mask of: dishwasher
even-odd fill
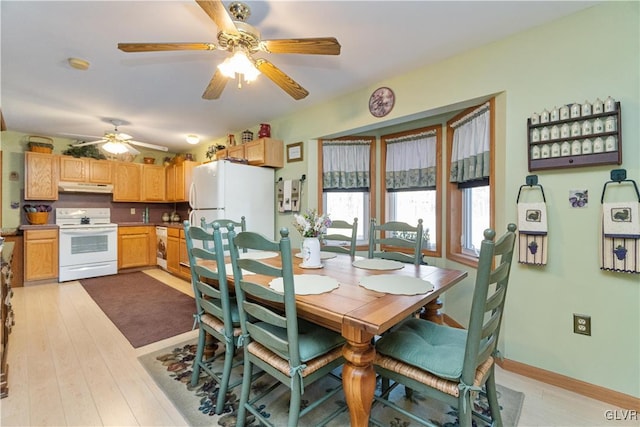
[[[163,269],[167,271],[167,227],[156,227],[156,241],[157,239],[156,248],[156,264]]]

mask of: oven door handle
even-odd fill
[[[106,227],[102,228],[98,228],[78,229],[72,229],[74,230],[66,229],[60,230],[60,234],[69,235],[78,235],[95,234],[99,233],[103,234],[108,233],[113,233],[117,232],[117,228],[111,228]]]

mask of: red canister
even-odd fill
[[[269,124],[263,123],[259,125],[261,126],[260,127],[258,136],[259,138],[270,137],[271,135],[271,128]]]

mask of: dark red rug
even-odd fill
[[[103,311],[135,348],[165,339],[191,330],[193,325],[195,309],[195,302],[193,298],[177,290],[142,272],[122,274],[79,280],[83,287]]]

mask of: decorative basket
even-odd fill
[[[27,220],[30,224],[34,225],[38,225],[47,224],[48,220],[49,212],[27,212],[26,214]]]
[[[38,136],[33,135],[27,137],[27,140],[30,151],[35,152],[51,154],[53,150],[53,139],[48,137]]]

